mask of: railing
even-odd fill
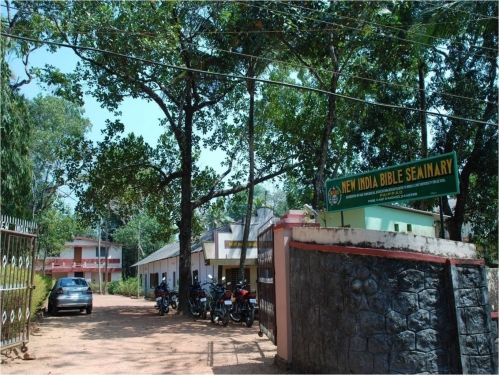
[[[45,262],[45,268],[69,267],[76,268],[80,267],[89,268],[98,268],[98,264],[97,260],[92,259],[86,260],[81,261],[83,262],[77,262],[73,260],[68,258],[69,259],[47,259]],[[121,266],[121,259],[108,259],[107,263],[109,267],[110,266]],[[43,261],[38,259],[36,262],[36,267],[41,268]],[[105,267],[106,262],[104,259],[100,261],[101,267]]]

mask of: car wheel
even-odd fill
[[[92,306],[88,306],[86,309],[86,314],[91,314],[92,312]]]
[[[48,310],[49,314],[52,315],[56,315],[58,311],[56,307],[51,303],[49,301]]]

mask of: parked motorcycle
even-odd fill
[[[164,277],[162,281],[155,289],[155,293],[156,309],[158,309],[161,316],[169,312],[169,307],[171,303],[171,298],[167,283]]]
[[[173,309],[177,309],[178,305],[178,291],[174,290],[170,290],[169,294],[170,300],[170,305]]]
[[[199,282],[195,281],[190,287],[189,292],[189,309],[192,316],[196,317],[200,317],[205,320],[207,317],[208,306],[206,292],[202,288]]]
[[[209,284],[209,294],[210,300],[209,304],[210,308],[210,318],[213,323],[220,323],[224,326],[227,326],[229,319],[229,313],[231,309],[232,305],[232,299],[231,301],[232,293],[224,286],[225,276],[219,281],[213,279],[212,275],[208,275],[211,281]]]
[[[233,298],[234,302],[231,309],[229,314],[231,319],[235,322],[244,322],[247,327],[251,327],[254,321],[256,302],[256,296],[250,292],[250,285],[245,281],[241,281],[235,285],[233,292]]]

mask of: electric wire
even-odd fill
[[[410,43],[412,43],[424,46],[440,51],[436,46],[430,44],[409,39],[386,34],[377,34],[377,36],[394,39]],[[363,31],[362,29],[355,27],[346,25],[339,23],[327,21],[305,16],[304,18],[322,23],[358,31]],[[271,12],[294,17],[296,15],[282,11],[256,5],[250,5],[241,1],[237,1],[240,3],[247,6],[254,7],[267,10]],[[241,33],[241,31],[203,31],[199,34],[236,34]],[[391,28],[400,31],[406,32],[406,30],[389,25],[374,23],[375,22],[359,19],[364,22],[381,27]],[[283,33],[288,32],[287,30],[252,30],[251,33]],[[310,31],[315,32],[333,31],[336,29],[314,29],[310,30],[296,30],[302,32],[306,32]],[[494,49],[489,47],[473,46],[469,46],[470,48],[497,51]],[[410,33],[412,34],[431,38],[444,39],[424,34],[416,33]],[[291,6],[312,11],[321,11],[296,5]],[[353,18],[339,15],[337,17],[354,20],[360,20],[357,18]],[[492,56],[480,54],[475,54],[476,56],[489,58]],[[466,46],[466,43],[459,42],[460,45]]]
[[[368,21],[362,18],[356,18],[335,14],[335,17],[346,19],[359,22],[362,22],[384,28],[391,29],[398,31],[406,32],[409,34],[429,38],[437,40],[445,40],[445,38],[432,36],[427,34],[412,32],[406,29],[394,26],[384,24],[380,24],[372,21]],[[324,12],[318,9],[309,8],[293,4],[285,3],[285,5],[290,6],[308,11],[319,12],[323,13]],[[492,50],[491,51],[497,52],[497,49],[492,48],[488,47],[478,46],[469,46],[476,49]],[[413,25],[416,26],[421,24],[417,23]],[[463,42],[459,43],[466,46]]]
[[[437,47],[430,44],[409,39],[386,34],[382,32],[375,35],[378,37],[388,38],[410,43],[426,47],[442,53],[446,53]],[[299,17],[302,18],[317,22],[340,27],[341,28],[359,31],[365,31],[359,28],[319,19],[307,16],[303,16]],[[273,13],[293,17],[297,16],[287,12],[276,10],[261,6],[247,3],[243,2],[239,2],[247,6],[266,10]],[[478,57],[491,58],[491,56],[482,54],[475,53],[474,55]]]
[[[409,26],[429,26],[433,25],[456,24],[462,24],[457,21],[442,21],[440,22],[432,22],[427,23],[425,22],[416,24],[418,25],[406,24],[399,24],[398,27]],[[287,32],[287,30],[245,30],[244,33],[282,33]],[[200,34],[232,34],[239,33],[238,31],[199,31]],[[308,32],[314,32],[331,31],[335,29],[326,29],[322,28],[320,29],[315,29],[301,30]],[[484,18],[471,20],[469,21],[475,21],[486,20],[495,17],[488,17]],[[16,8],[11,5],[9,9],[18,11],[21,9]],[[0,4],[0,7],[8,8],[5,4]],[[380,24],[378,25],[382,26],[393,27],[390,25]],[[298,7],[296,4],[292,6]],[[344,18],[346,16],[339,16]],[[196,1],[192,0],[190,1]]]
[[[276,63],[295,68],[303,68],[333,74],[341,75],[347,78],[350,78],[387,85],[414,90],[419,92],[424,91],[430,94],[433,93],[438,95],[456,98],[474,102],[480,102],[497,105],[496,103],[483,99],[473,98],[455,94],[452,94],[427,88],[422,90],[417,87],[371,78],[361,76],[352,74],[345,74],[345,73],[324,68],[312,68],[309,66],[303,64],[293,63],[286,61],[258,56],[210,46],[201,46],[193,42],[183,42],[187,45],[190,45],[199,48],[218,51],[229,54],[241,56],[252,59]],[[145,31],[144,32],[113,29],[116,33],[120,32],[127,34],[158,38],[162,36],[158,34]],[[86,33],[78,30],[77,33],[84,34]],[[32,30],[23,29],[20,31],[30,31]]]
[[[286,87],[329,95],[368,105],[395,109],[399,109],[414,112],[424,113],[431,116],[441,117],[480,124],[487,125],[493,125],[498,126],[499,124],[488,121],[484,121],[430,111],[417,108],[400,106],[391,104],[365,100],[358,98],[331,92],[326,90],[279,81],[241,75],[222,73],[193,68],[155,61],[128,55],[112,51],[91,47],[81,46],[65,43],[43,40],[15,35],[3,32],[0,32],[0,34],[6,37],[38,43],[51,45],[79,50],[84,50],[102,53],[140,62],[150,65],[155,65],[173,69],[201,74],[211,75],[241,81],[251,81]]]

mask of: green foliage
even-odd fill
[[[137,296],[139,289],[139,282],[137,277],[131,277],[124,280],[117,281],[113,281],[108,284],[108,294],[118,294],[126,296]]]
[[[33,166],[30,156],[33,137],[33,123],[29,113],[26,99],[10,87],[9,82],[12,73],[5,60],[6,48],[6,39],[1,36],[0,41],[1,85],[0,90],[0,137],[1,141],[0,154],[0,192],[1,207],[0,211],[4,214],[26,219],[32,219],[30,204],[32,195],[31,186]]]
[[[114,281],[110,281],[112,282],[108,283],[107,288],[108,294],[115,295],[113,294],[118,294],[117,292],[119,285],[120,281],[116,281],[116,280]]]
[[[40,310],[43,306],[45,301],[46,300],[51,289],[53,284],[53,280],[48,276],[41,275],[35,272],[34,279],[34,287],[35,287],[32,291],[31,303],[30,314],[31,319],[35,318],[36,312]]]
[[[57,197],[57,189],[65,183],[65,177],[63,173],[63,164],[72,153],[75,144],[79,144],[83,141],[85,133],[90,129],[90,121],[85,117],[82,108],[69,101],[57,97],[49,96],[45,97],[39,96],[29,103],[29,112],[34,124],[33,139],[31,146],[31,156],[34,168],[33,183],[34,200],[32,211],[37,214],[52,206]]]
[[[114,239],[122,244],[136,248],[141,252],[141,259],[161,247],[170,240],[170,233],[166,232],[164,227],[153,217],[149,216],[146,214],[139,214],[131,218],[129,222],[117,229],[114,234]]]
[[[99,283],[97,282],[90,282],[89,285],[93,293],[99,293]],[[102,287],[104,286],[104,282],[102,282]]]
[[[69,211],[69,210],[60,204],[59,204],[47,209],[38,216],[39,232],[38,240],[39,250],[40,254],[45,254],[49,256],[57,256],[64,248],[64,243],[73,239],[74,236],[81,232],[83,228],[74,216]]]

